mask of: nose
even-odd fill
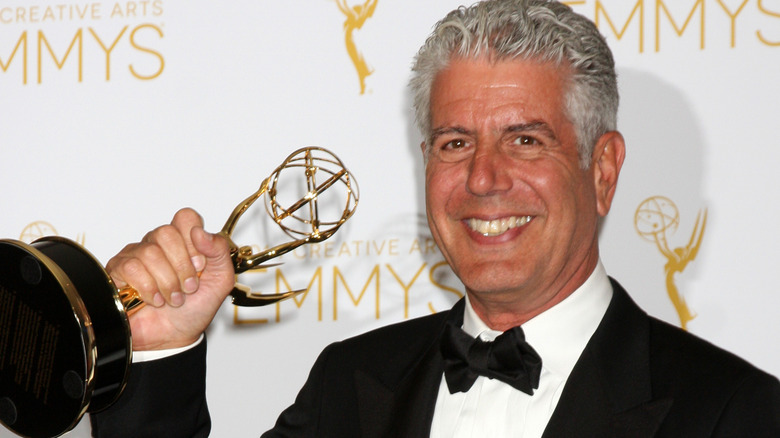
[[[508,172],[510,164],[507,157],[496,148],[482,148],[478,147],[471,160],[467,183],[467,188],[470,193],[479,196],[486,196],[508,190],[512,187],[512,180]]]

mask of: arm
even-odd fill
[[[118,287],[130,286],[137,290],[146,305],[129,317],[134,351],[171,349],[191,345],[197,341],[210,323],[234,284],[234,272],[227,241],[222,237],[204,232],[201,217],[194,210],[184,209],[176,213],[170,225],[162,226],[147,234],[140,242],[128,245],[108,263],[107,270]],[[206,345],[204,340],[196,347],[167,358],[132,364],[127,388],[114,405],[92,416],[93,435],[97,437],[148,436],[208,436],[210,423],[205,396]]]
[[[116,403],[100,412],[91,414],[92,435],[97,438],[104,437],[118,438],[153,437],[208,437],[211,425],[205,397],[206,355],[206,344],[205,340],[197,346],[177,355],[157,360],[133,364],[131,369],[128,385]]]

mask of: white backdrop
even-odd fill
[[[343,160],[359,181],[361,199],[355,217],[329,242],[284,256],[282,265],[252,279],[264,293],[312,286],[304,298],[261,309],[237,309],[226,303],[209,330],[209,396],[214,436],[254,436],[272,425],[279,412],[292,402],[318,352],[328,343],[375,327],[449,307],[462,291],[432,244],[424,219],[420,138],[412,122],[407,84],[412,58],[435,22],[460,1],[373,0],[365,1],[321,0],[208,2],[203,0],[93,1],[79,2],[0,0],[0,236],[26,240],[42,234],[59,234],[82,242],[104,263],[127,243],[170,219],[178,208],[189,205],[202,213],[210,230],[217,231],[235,205],[252,191],[293,150],[306,145],[327,146]],[[629,151],[613,209],[602,230],[602,257],[606,267],[648,312],[677,325],[681,323],[668,295],[664,267],[671,259],[634,227],[636,210],[647,198],[664,196],[663,212],[679,219],[658,235],[672,252],[700,239],[700,249],[692,261],[680,249],[677,264],[689,263],[671,279],[695,316],[687,329],[740,355],[775,375],[780,374],[777,267],[780,256],[780,235],[774,231],[780,204],[775,173],[780,166],[776,132],[780,81],[780,0],[584,0],[570,2],[577,11],[598,21],[616,55],[622,99],[619,124]],[[281,242],[259,207],[237,236],[238,243],[263,245]],[[346,13],[364,4],[372,12],[348,39],[345,30]],[[370,70],[363,93],[348,47],[352,43]],[[697,214],[706,210],[708,219],[701,238],[694,232]],[[86,420],[70,436],[88,436]]]

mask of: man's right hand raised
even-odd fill
[[[203,219],[193,209],[182,209],[176,213],[170,225],[161,226],[150,232],[140,242],[128,245],[109,261],[106,269],[118,287],[131,286],[147,304],[130,316],[130,323],[134,350],[160,350],[186,346],[195,342],[209,325],[224,300],[233,288],[235,275],[227,240],[218,234],[211,234],[203,230]]]

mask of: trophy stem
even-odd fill
[[[125,287],[118,290],[118,295],[124,309],[127,315],[129,316],[133,314],[142,308],[145,304],[145,303],[138,294],[138,293],[134,288],[130,287]]]

